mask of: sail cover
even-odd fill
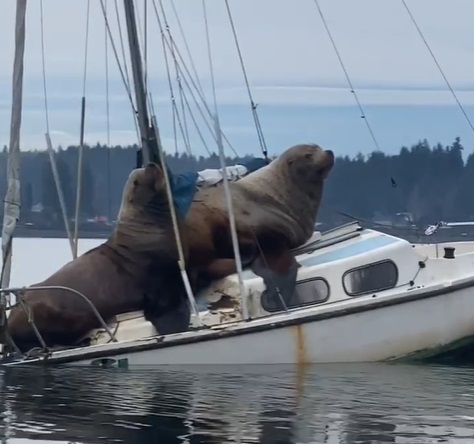
[[[9,286],[10,282],[11,262],[11,246],[13,234],[20,214],[20,135],[22,108],[23,68],[25,41],[25,21],[27,0],[17,0],[15,35],[15,48],[13,72],[12,85],[12,107],[9,150],[7,169],[7,190],[4,203],[4,216],[2,232],[2,264],[0,280],[0,286],[5,288]]]

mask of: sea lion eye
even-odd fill
[[[312,157],[312,153],[306,153],[305,156],[306,159],[310,159]]]
[[[134,186],[138,186],[139,184],[139,182],[136,178],[133,183]]]

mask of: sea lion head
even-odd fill
[[[279,158],[279,162],[285,164],[289,175],[292,181],[301,184],[307,184],[310,186],[321,185],[327,177],[334,165],[335,158],[332,150],[325,150],[316,144],[300,144],[292,147],[285,151]]]
[[[168,203],[165,186],[164,175],[160,166],[155,163],[148,163],[145,167],[135,169],[130,173],[123,190],[121,207],[119,212],[118,221],[125,222],[129,219],[135,221],[137,217],[146,218],[165,213],[169,213],[167,206]]]
[[[170,208],[168,202],[164,174],[162,168],[154,163],[149,163],[145,167],[134,169],[130,174],[123,189],[121,205],[114,233],[110,240],[110,244],[114,247],[124,247],[128,251],[157,254],[174,260],[177,256],[177,249],[174,234]],[[184,248],[184,239],[181,239]],[[182,222],[178,219],[178,225]]]

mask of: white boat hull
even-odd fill
[[[116,318],[106,329],[91,332],[87,337],[91,345],[51,351],[41,349],[36,356],[7,357],[0,364],[10,366],[28,364],[53,365],[99,365],[103,366],[224,364],[229,365],[269,364],[342,363],[370,362],[431,357],[474,343],[474,243],[460,243],[445,245],[411,245],[406,241],[371,230],[362,231],[356,226],[345,226],[324,235],[296,256],[299,263],[297,301],[290,310],[274,309],[269,304],[262,279],[247,271],[244,277],[244,292],[242,296],[235,275],[207,290],[206,310],[201,318],[204,327],[166,336],[158,335],[152,324],[145,320],[142,313],[129,313]],[[240,317],[240,302],[245,297],[253,320],[245,321]],[[219,298],[225,300],[223,305],[219,306]]]
[[[474,287],[472,282],[459,285],[457,289],[438,286],[428,290],[407,292],[402,296],[381,300],[377,303],[370,299],[370,306],[362,300],[359,305],[310,315],[301,316],[301,309],[267,319],[261,319],[197,331],[193,331],[162,337],[158,336],[139,340],[107,344],[55,352],[48,359],[30,359],[30,363],[80,365],[159,365],[208,364],[287,364],[369,362],[393,360],[415,355],[434,355],[474,336]],[[16,365],[18,361],[8,364]]]

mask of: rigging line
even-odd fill
[[[104,23],[105,53],[105,75],[106,77],[105,82],[106,104],[106,120],[107,142],[107,146],[110,147],[110,108],[109,85],[109,71],[108,50],[109,38],[105,24]],[[107,14],[107,0],[105,0],[105,9]]]
[[[133,109],[135,110],[131,93],[129,85],[128,85],[122,69],[121,65],[111,33],[108,21],[107,15],[104,4],[104,0],[100,0],[103,14],[106,26],[106,28],[108,32],[114,53],[117,64],[126,90],[129,97],[129,99]]]
[[[177,109],[176,104],[169,66],[168,58],[165,43],[165,36],[164,31],[161,20],[159,16],[158,9],[155,0],[153,0],[153,6],[155,11],[155,15],[159,25],[162,42],[163,49],[166,68],[168,81],[170,92],[170,97],[172,105],[173,115],[173,127],[175,146],[175,152],[178,153],[178,146],[176,124],[177,119],[183,137],[186,149],[189,155],[191,155],[191,151],[188,145],[179,114]],[[165,25],[168,31],[168,28],[166,24]]]
[[[205,0],[202,0],[202,4],[204,17],[206,35],[206,39],[208,56],[209,68],[210,66],[211,84],[213,97],[214,107],[214,117],[216,120],[218,115],[217,102],[216,91],[214,73],[212,58],[210,40],[207,13],[206,5]]]
[[[44,33],[44,29],[43,6],[43,0],[40,0],[40,21],[41,43],[42,65],[43,83],[44,103],[45,113],[46,129],[48,133],[50,132],[49,121],[48,102],[46,82],[45,56]]]
[[[218,140],[214,130],[211,126],[195,96],[192,90],[185,77],[183,77],[184,83],[187,87],[193,100],[195,105],[201,116],[205,124],[209,130],[213,139],[217,145]],[[184,95],[185,102],[192,118],[197,128],[199,128],[195,120],[188,100],[187,99],[186,95]],[[232,150],[236,157],[239,157],[235,149],[232,145],[227,139],[224,133],[222,133],[222,136],[229,146],[231,150]],[[206,144],[206,149],[211,156],[211,152],[208,146]]]
[[[192,324],[198,327],[202,326],[201,318],[189,279],[188,273],[186,269],[186,263],[184,255],[182,239],[180,235],[176,210],[175,205],[173,205],[173,196],[171,186],[170,178],[168,174],[168,168],[163,168],[164,181],[170,210],[174,236],[178,252],[178,264],[188,300],[192,314],[194,315],[194,319],[190,319]],[[156,140],[158,148],[159,160],[162,166],[166,164],[165,153],[162,146],[160,133],[153,107],[153,103],[151,100],[151,124],[156,130]]]
[[[234,38],[235,43],[239,58],[250,102],[252,112],[260,145],[265,158],[268,160],[268,151],[257,111],[257,107],[258,105],[254,102],[243,59],[233,19],[228,0],[225,0],[226,7]]]
[[[224,187],[226,195],[227,207],[229,215],[230,228],[239,281],[240,290],[242,297],[244,294],[244,286],[242,278],[242,267],[240,255],[240,250],[238,244],[238,236],[236,229],[231,196],[228,188]],[[217,130],[219,129],[219,118],[217,110],[217,104],[215,84],[214,80],[209,29],[207,18],[207,13],[205,3],[206,0],[202,0],[203,6],[207,40],[209,61],[211,74],[211,80],[213,92],[215,111],[215,125]],[[224,155],[221,132],[216,131],[220,153],[221,167],[224,183],[224,184],[228,183],[225,161],[223,157]],[[244,319],[248,318],[248,309],[246,305],[246,299],[244,298],[242,302],[242,310]],[[280,292],[280,291],[277,285],[276,287],[278,294],[286,309],[287,309]],[[267,161],[268,161],[266,149],[262,145],[262,151]],[[261,253],[262,252],[261,247],[254,233],[254,238]],[[269,268],[266,259],[262,257],[266,267]],[[250,88],[248,90],[251,98]]]
[[[198,126],[184,92],[179,71],[177,59],[172,47],[171,50],[171,54],[173,58],[175,71],[176,80],[178,84],[179,94],[179,98],[181,106],[181,111],[183,118],[185,133],[182,137],[186,137],[188,146],[191,147],[190,139],[186,115],[186,108],[188,109],[191,118],[206,151],[211,154],[210,150]],[[195,66],[183,28],[173,1],[171,1],[171,5],[180,30],[191,65],[201,94],[204,96],[204,92]],[[169,37],[172,38],[162,1],[160,0],[160,5],[165,23],[167,27]],[[211,128],[210,131],[213,133]]]
[[[202,0],[203,13],[204,17],[206,37],[207,48],[211,79],[211,83],[213,99],[214,107],[214,111],[215,131],[221,131],[219,122],[217,100],[215,82],[212,55],[210,40],[208,20],[207,14],[207,10],[205,0]],[[216,142],[218,145],[222,142],[222,138],[216,135]],[[223,169],[226,167],[221,165]]]
[[[171,43],[165,37],[164,40],[172,55],[177,54],[186,72],[183,71],[178,61],[176,59],[176,65],[183,81],[185,85],[188,89],[195,104],[205,123],[209,128],[213,138],[217,143],[216,137],[213,130],[207,121],[195,95],[194,96],[193,90],[188,82],[185,73],[189,76],[191,83],[205,107],[208,114],[212,119],[212,113],[210,110],[206,101],[201,94],[194,81],[187,67],[179,50],[171,35],[170,39]],[[223,138],[235,155],[238,158],[238,154],[237,152],[224,133],[221,134]],[[186,103],[187,101],[186,96],[184,96]],[[187,103],[188,107],[189,109],[189,103]],[[174,48],[174,51],[171,49]]]
[[[211,151],[204,138],[200,129],[192,112],[188,101],[185,95],[183,95],[184,101],[187,107],[190,116],[194,124],[195,128],[202,143],[205,149],[209,155],[210,156],[212,155]]]
[[[186,95],[184,95],[184,100],[189,113],[202,142],[208,154],[213,155],[203,136],[197,123]],[[195,105],[199,112],[205,124],[209,130],[214,140],[217,145],[217,137],[210,124],[206,118],[200,106],[196,101],[194,97],[193,97]],[[229,144],[231,149],[238,158],[238,155],[233,146]],[[192,97],[192,91],[191,94]]]
[[[86,17],[86,26],[85,47],[84,65],[83,72],[83,87],[82,89],[83,93],[83,97],[85,97],[87,72],[88,54],[88,45],[89,35],[90,13],[90,0],[88,0],[87,4]]]
[[[408,6],[405,1],[406,0],[401,0],[403,5],[417,30],[421,38],[429,52],[433,60],[441,74],[445,82],[458,105],[460,109],[471,129],[474,133],[474,126],[461,103],[460,102],[455,92],[443,71],[434,54],[417,23]]]
[[[107,136],[107,220],[110,224],[111,214],[111,180],[110,176],[111,172],[110,157],[111,157],[110,148],[110,109],[109,86],[109,71],[108,50],[109,38],[105,24],[104,25],[105,49],[105,73],[106,79],[105,83],[106,91],[106,114]],[[107,0],[106,0],[105,7],[107,13]]]
[[[328,26],[323,13],[319,4],[319,0],[313,0],[317,8],[322,21],[335,52],[345,76],[350,88],[351,93],[353,94],[358,107],[361,114],[361,118],[365,120],[364,121],[370,134],[377,151],[381,151],[377,140],[369,122],[366,116],[363,108],[357,94],[351,81],[345,65],[339,52],[336,44],[333,38]]]
[[[127,93],[133,113],[133,118],[137,136],[139,142],[140,140],[139,129],[137,119],[137,112],[135,108],[133,100],[129,83],[127,83],[127,79],[122,68],[115,44],[111,32],[104,4],[104,0],[100,0],[101,4],[102,11],[110,41],[118,68]]]
[[[86,103],[87,66],[88,60],[89,22],[90,24],[90,0],[88,0],[86,12],[86,28],[85,43],[84,60],[83,83],[83,92],[81,102],[80,138],[78,150],[77,175],[77,181],[74,224],[74,243],[73,258],[77,258],[78,248],[78,236],[80,211],[80,207],[82,194],[83,174],[84,138],[85,117]]]
[[[182,90],[182,95],[183,101],[189,114],[200,139],[205,149],[210,157],[212,153],[201,131],[200,127],[197,122],[187,97],[183,88]],[[216,143],[217,143],[217,139],[214,132],[209,123],[205,117],[203,112],[200,106],[197,102],[191,91],[190,91],[192,97],[199,112]],[[233,152],[237,155],[235,150],[229,142],[228,143]],[[177,60],[175,65],[178,71],[179,69],[177,62]],[[187,85],[189,90],[191,88]],[[178,73],[179,76],[179,70]]]
[[[183,99],[186,106],[188,110],[190,116],[194,124],[196,130],[200,139],[201,140],[208,155],[212,155],[211,151],[204,138],[201,131],[199,126],[195,118],[188,100],[183,89]],[[216,141],[217,142],[214,132],[209,124],[206,119],[199,105],[196,101],[191,91],[192,96],[195,101],[196,106],[209,130]],[[175,151],[177,154],[178,150],[177,145],[175,143]],[[165,61],[167,61],[166,52],[164,50],[165,57]],[[235,152],[232,146],[230,144],[231,149]],[[175,119],[173,119],[173,124],[175,125]],[[168,75],[170,70],[167,70]],[[173,113],[173,118],[175,118],[175,116]],[[175,66],[179,69],[178,65]],[[152,103],[150,107],[153,107]],[[162,34],[162,38],[163,36],[165,34]],[[188,87],[190,90],[189,84]],[[169,79],[170,82],[170,76]],[[159,23],[160,25],[160,20]],[[162,42],[163,44],[163,39]],[[151,96],[150,99],[151,101]]]
[[[170,34],[170,42],[165,37],[165,41],[172,55],[178,54],[180,60],[185,70],[185,73],[180,66],[176,58],[176,66],[177,66],[182,79],[183,79],[188,87],[191,93],[192,92],[191,88],[188,83],[184,74],[188,75],[192,85],[197,92],[199,97],[203,103],[208,113],[210,118],[214,117],[204,97],[201,93],[189,71],[180,52],[178,46],[177,48],[175,41]],[[193,95],[194,99],[196,97]]]
[[[125,48],[123,38],[123,34],[117,0],[114,0],[116,15],[119,34],[120,43],[124,66],[124,70],[126,79],[126,85],[130,91],[130,85],[131,85],[126,58]]]
[[[209,115],[209,117],[213,118],[213,115],[209,108],[207,102],[201,93],[188,69],[186,64],[173,38],[170,33],[169,41],[165,38],[165,42],[169,49],[171,54],[174,56],[177,54],[185,70],[185,73],[182,70],[177,60],[176,59],[176,64],[179,70],[182,79],[187,83],[186,79],[184,74],[186,73],[188,75],[192,85],[197,92],[199,97],[203,103]],[[187,85],[191,92],[191,89],[188,83]]]
[[[183,28],[173,1],[170,1],[171,5],[180,31],[183,39],[187,54],[190,60],[192,68],[196,77],[197,85],[198,85],[200,90],[203,97],[205,97],[204,91],[200,82],[198,74],[191,54]]]
[[[125,77],[116,48],[111,32],[104,3],[104,0],[100,0],[102,11],[104,18],[107,31],[109,35],[110,40],[115,57],[125,88],[129,97],[130,102],[134,111],[136,112],[135,110],[130,88]]]
[[[174,64],[176,78],[178,85],[179,97],[181,106],[181,110],[184,126],[185,134],[183,134],[187,140],[187,144],[190,148],[191,145],[186,116],[186,112],[184,104],[184,93],[182,85],[177,66]]]
[[[179,101],[181,105],[181,111],[183,119],[184,128],[184,132],[183,137],[185,137],[188,145],[191,150],[191,141],[189,137],[188,124],[186,118],[186,110],[184,106],[184,95],[183,86],[181,82],[181,78],[179,74],[177,63],[176,55],[174,53],[170,55],[172,55],[174,64],[174,69],[177,85],[178,83]],[[168,32],[168,34],[171,38],[171,32],[163,5],[162,1],[160,0],[160,4],[163,15]]]
[[[238,277],[242,311],[242,316],[245,320],[248,319],[247,299],[245,296],[245,288],[242,275],[243,270],[236,228],[235,217],[233,209],[232,200],[228,184],[228,179],[226,170],[225,157],[222,138],[222,134],[220,126],[217,102],[212,56],[209,33],[206,5],[205,0],[202,0],[208,51],[214,106],[214,117],[215,131],[217,138],[217,142],[224,187],[225,198],[230,227],[230,232]]]
[[[44,99],[46,126],[46,131],[45,135],[50,163],[62,214],[65,228],[73,257],[75,253],[75,244],[71,234],[67,216],[67,213],[64,198],[63,191],[61,187],[60,179],[55,160],[55,153],[52,144],[50,135],[49,118],[48,101],[47,97],[46,76],[45,60],[44,29],[43,4],[43,0],[40,0],[40,27],[41,45],[42,65],[43,79]]]
[[[145,91],[147,95],[148,87],[148,37],[148,31],[147,8],[147,0],[143,0],[144,16],[144,45],[143,43],[144,49],[144,79]]]
[[[194,104],[199,112],[205,124],[209,130],[214,141],[218,143],[217,137],[214,131],[205,115],[192,90],[185,77],[183,77],[184,83],[188,89],[193,100]],[[239,156],[236,150],[227,138],[223,132],[222,137],[237,158],[240,157]],[[189,102],[186,97],[186,95],[184,95],[185,102],[194,122],[196,123],[191,110]],[[210,150],[207,146],[207,151],[211,154]],[[209,108],[205,105],[209,113]]]
[[[189,154],[192,152],[191,147],[187,125],[185,112],[183,100],[183,94],[181,80],[178,69],[176,56],[174,53],[173,48],[171,48],[171,55],[173,59],[175,71],[176,79],[178,84],[178,88],[180,93],[180,100],[183,116],[183,121],[184,125],[179,121],[181,131],[186,148]],[[166,31],[170,39],[172,39],[172,36],[163,5],[162,0],[160,0],[160,8],[163,15],[163,19]],[[153,0],[153,4],[161,32],[163,29],[159,16],[156,5],[155,0]],[[165,56],[166,61],[166,49],[165,44],[163,40],[165,34],[162,34],[162,39],[163,49]],[[175,109],[176,115],[179,119],[179,115],[178,110],[176,106],[176,102],[174,102]],[[168,71],[169,77],[168,77],[171,83],[171,75]],[[166,66],[169,71],[168,62]]]
[[[180,52],[173,39],[171,37],[171,44],[165,37],[165,41],[169,49],[172,45],[175,51],[179,58],[185,70],[183,73],[180,63],[177,64],[179,71],[181,75],[181,79],[184,80],[185,84],[190,92],[193,99],[205,122],[207,123],[206,119],[201,109],[190,85],[187,80],[185,74],[188,75],[192,85],[196,91],[204,106],[210,118],[212,119],[213,115],[205,99],[201,94],[189,72],[189,70],[186,65]],[[225,142],[229,145],[230,149],[234,152],[235,156],[238,157],[238,153],[237,152],[224,133],[222,131],[222,136]],[[213,129],[211,131],[215,137]]]

